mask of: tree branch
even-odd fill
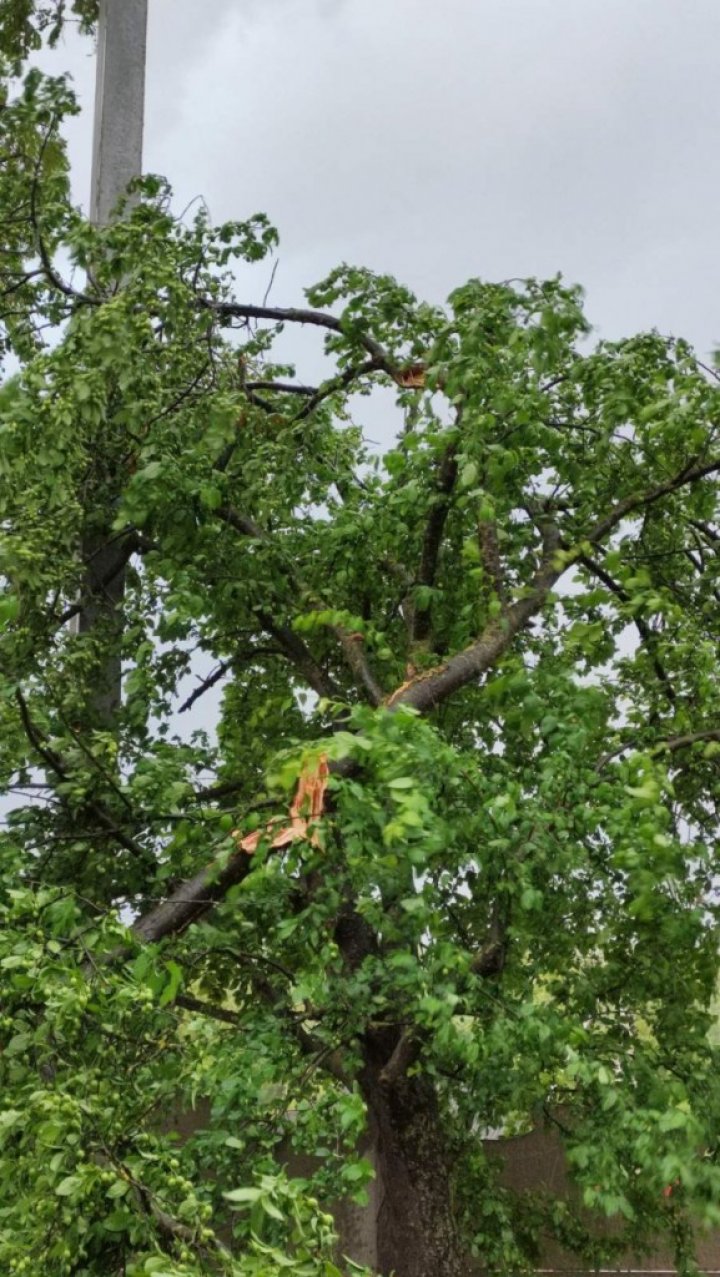
[[[665,669],[656,652],[655,635],[642,617],[633,616],[632,620],[649,655],[657,677],[661,684],[668,700],[673,704],[676,699],[675,693]],[[626,590],[594,559],[587,555],[580,555],[577,562],[604,584],[609,591],[626,604],[630,602],[630,597]]]
[[[202,297],[200,304],[222,318],[256,319],[320,327],[336,333],[349,339],[356,334],[358,341],[378,363],[378,366],[391,372],[391,362],[382,345],[369,336],[356,330],[349,332],[342,319],[324,312],[311,309],[290,307],[290,308],[261,306],[227,301],[217,302]]]
[[[653,754],[661,754],[667,752],[672,752],[689,747],[697,743],[715,741],[720,741],[720,728],[713,728],[668,738],[656,746],[653,750]]]
[[[312,397],[317,394],[317,387],[309,386],[294,382],[280,382],[269,379],[244,382],[242,387],[247,391],[272,391],[280,393]]]
[[[457,457],[457,443],[453,442],[446,448],[438,468],[434,495],[424,534],[417,583],[422,586],[432,587],[435,583],[440,548],[458,472]],[[413,609],[411,636],[411,644],[421,643],[429,637],[431,626],[431,606]]]
[[[416,1030],[404,1029],[389,1059],[382,1069],[379,1075],[379,1080],[382,1086],[390,1088],[406,1076],[408,1070],[418,1057],[421,1050],[422,1044]]]
[[[293,424],[306,418],[326,399],[339,390],[347,388],[362,377],[374,371],[386,370],[385,362],[375,355],[357,367],[350,367],[336,377],[329,380],[319,387],[315,391],[293,419]]]
[[[268,612],[258,609],[256,613],[264,629],[274,637],[289,659],[302,674],[308,684],[320,697],[336,700],[342,699],[342,691],[316,661],[308,647],[290,627],[278,623]],[[342,626],[336,625],[331,628],[340,645],[345,660],[359,688],[365,692],[370,703],[376,706],[382,702],[384,693],[372,671],[366,655],[362,648],[362,636],[350,633]],[[272,538],[255,522],[232,507],[220,507],[216,513],[220,518],[242,534],[272,544]],[[298,581],[298,586],[302,589],[302,582]]]
[[[693,482],[720,470],[720,459],[716,458],[702,463],[696,458],[674,476],[644,493],[630,495],[616,504],[607,515],[598,521],[584,539],[596,544],[601,541],[628,515],[640,508],[649,506],[664,496],[668,495]]]
[[[349,632],[342,625],[332,626],[333,631],[339,642],[347,665],[353,675],[355,682],[359,689],[365,692],[369,701],[374,707],[378,707],[383,701],[385,694],[373,672],[364,649],[364,639],[362,634]]]
[[[720,741],[720,728],[711,728],[667,738],[657,743],[650,752],[652,756],[659,757],[666,753],[673,753],[696,744],[704,742]],[[626,741],[602,756],[595,766],[595,770],[599,772],[609,763],[630,749],[634,748],[634,741]]]
[[[481,560],[492,592],[502,603],[506,602],[507,594],[505,587],[502,561],[499,549],[497,529],[495,521],[485,519],[478,522],[478,538]]]
[[[41,734],[32,722],[27,702],[18,688],[15,693],[15,698],[19,708],[22,725],[29,742],[46,765],[59,779],[66,781],[71,778],[71,774],[64,761],[43,739]],[[116,842],[136,858],[153,867],[156,863],[152,853],[118,828],[112,815],[95,799],[85,796],[82,801],[98,820],[105,831]]]
[[[201,917],[234,886],[243,881],[252,868],[252,857],[243,851],[237,849],[226,860],[210,862],[192,878],[184,882],[162,902],[146,914],[137,919],[131,929],[137,939],[146,943],[157,943],[167,935],[180,933]]]
[[[178,994],[173,1001],[182,1008],[222,1022],[237,1026],[241,1023],[238,1014],[221,1006],[214,1005],[186,994]]]
[[[561,544],[559,530],[553,525],[546,525],[543,536],[543,552],[540,566],[526,596],[508,607],[502,616],[489,622],[480,637],[465,649],[451,657],[443,664],[420,674],[396,690],[386,703],[391,708],[407,705],[421,712],[428,712],[454,692],[477,678],[491,668],[504,653],[527,622],[543,605],[552,587],[566,569],[566,565],[556,566],[556,556]]]

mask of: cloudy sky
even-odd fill
[[[343,259],[392,273],[430,299],[439,300],[469,276],[563,275],[587,288],[589,316],[603,336],[614,337],[652,326],[691,338],[704,355],[720,341],[720,0],[443,0],[256,0],[150,0],[145,167],[172,179],[180,208],[197,194],[205,197],[216,221],[265,209],[281,231],[280,263],[272,296],[276,304],[297,304],[303,288]],[[90,45],[68,40],[52,65],[70,67],[84,103],[91,106],[94,62]],[[91,123],[89,110],[71,134],[76,198],[87,203]],[[255,297],[264,290],[264,277],[257,277]]]

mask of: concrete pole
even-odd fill
[[[130,181],[142,173],[142,159],[148,0],[100,0],[98,35],[95,109],[90,215],[92,221],[100,226],[108,223],[120,197],[124,194]]]
[[[142,174],[142,156],[148,0],[100,0],[98,27],[96,85],[90,213],[93,224],[108,225],[130,181]],[[121,701],[121,670],[120,647],[122,636],[121,611],[124,589],[126,555],[122,541],[113,540],[111,529],[114,512],[111,508],[101,527],[97,524],[83,536],[82,553],[86,568],[82,590],[83,608],[74,620],[73,632],[88,635],[101,626],[111,647],[92,699],[92,718],[95,725],[111,729]]]

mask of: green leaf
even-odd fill
[[[242,1204],[253,1203],[260,1200],[262,1193],[261,1189],[254,1187],[246,1187],[224,1192],[223,1195],[227,1200],[237,1204]]]
[[[56,1186],[55,1191],[56,1195],[63,1197],[67,1197],[75,1195],[82,1186],[82,1177],[75,1175],[71,1175],[66,1177]]]

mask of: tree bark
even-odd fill
[[[450,1178],[450,1160],[433,1083],[423,1076],[404,1076],[389,1085],[381,1080],[379,1069],[367,1066],[360,1082],[367,1105],[376,1158],[376,1170],[380,1183],[380,1203],[377,1219],[377,1268],[382,1277],[467,1277],[471,1270],[461,1247],[454,1216]]]
[[[110,528],[83,536],[82,552],[86,567],[83,585],[83,606],[74,623],[75,632],[81,635],[95,635],[101,632],[107,646],[107,653],[99,665],[89,708],[89,725],[113,731],[121,701],[121,647],[123,627],[122,606],[125,588],[125,573],[131,546],[116,537]]]

